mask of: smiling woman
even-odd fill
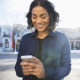
[[[59,15],[56,11],[52,3],[47,0],[33,0],[33,2],[31,3],[29,11],[26,17],[27,17],[28,21],[28,25],[29,29],[33,28],[34,26],[35,30],[35,31],[31,33],[24,35],[21,40],[19,50],[17,61],[15,67],[15,69],[17,76],[22,77],[23,77],[23,80],[61,80],[66,76],[68,75],[71,69],[71,65],[70,50],[70,46],[69,41],[65,34],[62,33],[55,30],[57,24],[59,20]],[[21,56],[29,56],[27,55],[32,55],[33,57],[31,58],[33,61],[23,61],[21,58]],[[33,60],[34,61],[36,62],[34,64]]]

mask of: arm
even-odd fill
[[[19,77],[23,77],[23,78],[31,80],[32,77],[34,80],[36,80],[37,77],[45,77],[43,76],[44,72],[43,74],[44,69],[42,63],[38,60],[37,59],[33,58],[36,62],[36,60],[39,62],[37,64],[33,63],[28,62],[30,63],[26,62],[22,62],[21,58],[22,54],[23,56],[25,51],[24,50],[25,44],[24,46],[25,42],[22,38],[19,48],[19,51],[16,64],[15,67],[16,75]],[[26,56],[28,54],[27,52]],[[33,73],[31,73],[32,70]],[[42,73],[41,74],[41,75],[38,74]],[[30,74],[29,72],[30,69]]]
[[[20,65],[20,63],[22,60],[21,61],[21,56],[23,52],[22,47],[23,49],[22,44],[22,40],[21,40],[19,48],[19,52],[17,57],[17,61],[15,67],[16,75],[20,77],[23,77],[22,68]]]
[[[46,80],[60,80],[69,74],[69,73],[71,69],[71,65],[70,52],[70,47],[68,39],[66,38],[61,50],[61,59],[59,60],[61,60],[60,64],[62,65],[55,67],[57,68],[47,68],[45,67],[46,76]]]
[[[63,46],[61,52],[61,66],[56,68],[56,74],[58,75],[55,76],[55,80],[58,80],[63,78],[68,75],[71,69],[71,63],[70,50],[70,45],[68,39],[66,38]]]

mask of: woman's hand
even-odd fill
[[[21,62],[20,64],[22,67],[22,71],[24,75],[34,75],[38,77],[39,78],[45,78],[45,70],[43,65],[41,61],[35,57],[31,58],[35,61],[35,63],[31,62]]]

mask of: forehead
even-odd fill
[[[44,14],[48,14],[47,10],[43,7],[39,6],[37,6],[32,9],[32,14],[42,14],[40,13]]]

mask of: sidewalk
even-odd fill
[[[9,69],[11,70],[5,70],[7,71],[0,72],[0,80],[22,80],[22,78],[17,77],[15,72],[14,69]],[[80,70],[74,70],[76,69],[72,70],[68,76],[64,78],[66,79],[63,80],[80,80]]]
[[[7,53],[6,51],[5,54],[0,54],[0,80],[23,80],[21,78],[17,77],[15,72],[14,67],[16,62],[17,54],[14,54],[14,52],[12,52],[8,54]],[[71,55],[72,59],[71,57],[72,62],[71,60],[72,64],[72,69],[69,75],[65,77],[65,79],[63,80],[80,80],[80,54],[78,53],[74,54],[76,53],[72,53]],[[3,53],[4,53],[4,52],[3,51]]]
[[[0,51],[0,55],[3,54],[18,54],[18,52],[12,51]]]
[[[10,69],[2,72],[0,70],[0,80],[22,80],[22,78],[17,77],[15,72],[14,69]]]

